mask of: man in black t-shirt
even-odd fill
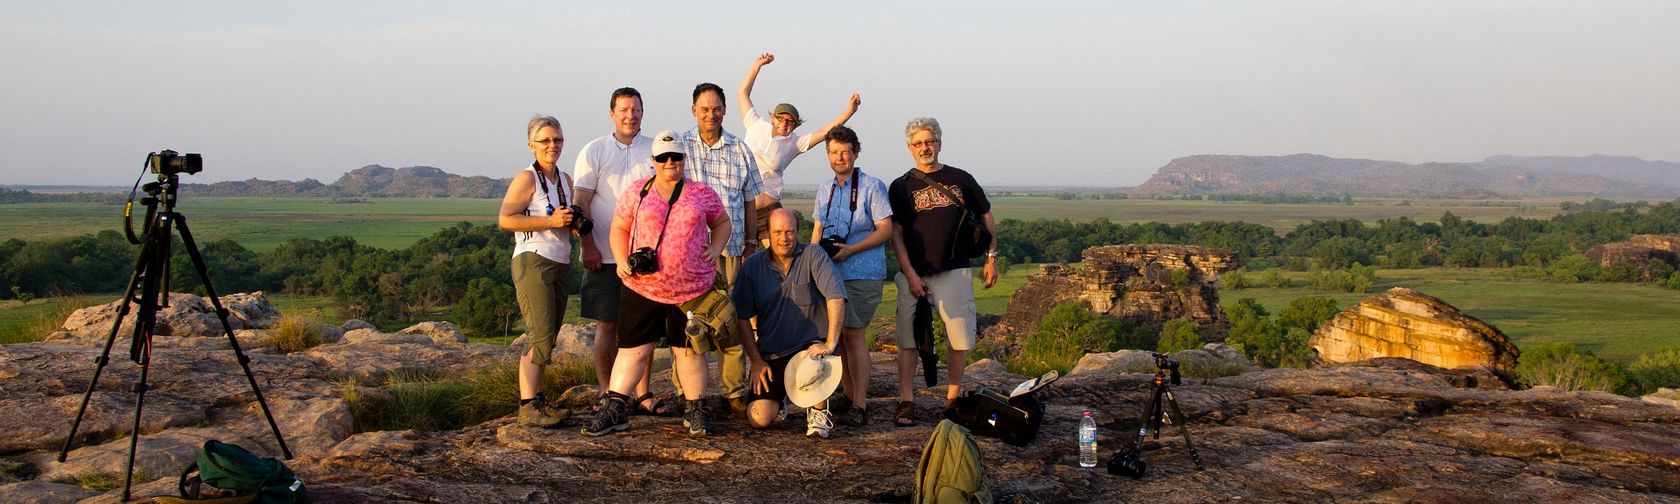
[[[983,190],[968,172],[940,163],[941,129],[936,119],[916,118],[906,126],[907,145],[916,165],[911,171],[893,181],[887,192],[893,210],[892,243],[901,271],[895,278],[898,289],[897,336],[900,349],[898,366],[900,401],[894,420],[899,425],[911,425],[912,385],[917,356],[912,320],[918,298],[927,297],[945,324],[950,347],[946,354],[949,377],[948,401],[958,396],[967,354],[977,339],[977,314],[974,301],[972,274],[969,259],[974,251],[964,250],[955,238],[960,219],[965,211],[976,214],[995,238],[987,248],[982,274],[985,288],[990,288],[997,279],[995,227],[988,200]],[[916,172],[921,173],[942,187],[929,186]]]

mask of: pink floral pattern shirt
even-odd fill
[[[709,222],[725,216],[725,210],[718,195],[704,183],[688,180],[683,185],[683,189],[666,222],[667,197],[661,197],[658,190],[650,188],[645,198],[639,195],[649,179],[643,178],[630,185],[619,198],[613,219],[632,220],[630,248],[654,247],[657,242],[660,270],[651,274],[635,275],[623,280],[624,285],[650,300],[668,304],[678,304],[702,295],[713,287],[716,276],[715,258],[704,256],[710,237]],[[659,243],[662,224],[664,229],[663,241]]]

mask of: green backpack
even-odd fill
[[[307,502],[307,495],[302,483],[284,463],[274,458],[260,457],[236,445],[210,440],[205,442],[194,464],[188,467],[181,477],[179,487],[182,497],[188,499],[201,499],[217,495],[214,491],[202,491],[199,483],[265,504],[286,504]]]
[[[982,464],[979,449],[969,430],[949,420],[943,420],[938,425],[923,450],[918,465],[912,500],[913,504],[947,504],[992,503],[994,498],[984,484]]]

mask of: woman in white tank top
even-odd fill
[[[518,421],[522,424],[541,427],[555,427],[570,415],[568,410],[552,407],[543,399],[542,388],[543,367],[548,364],[570,292],[569,262],[573,238],[572,186],[569,175],[559,172],[556,164],[564,143],[563,132],[557,120],[546,115],[530,119],[527,129],[528,144],[535,161],[515,175],[502,202],[498,218],[499,228],[516,234],[511,269],[518,302],[524,322],[528,347],[519,362],[519,397]]]

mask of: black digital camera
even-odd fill
[[[1159,370],[1168,374],[1171,385],[1181,385],[1180,363],[1175,359],[1170,358],[1168,355],[1159,353],[1151,353],[1154,358],[1156,366]]]
[[[189,174],[196,174],[203,170],[201,154],[194,153],[180,154],[175,151],[166,149],[151,154],[149,162],[152,173],[160,175],[170,175],[182,173]]]
[[[583,209],[577,205],[570,205],[569,208],[573,215],[573,219],[570,224],[571,228],[577,231],[577,235],[590,235],[593,229],[593,221],[587,217],[583,215]]]
[[[649,274],[657,272],[659,268],[657,251],[648,247],[641,247],[631,252],[627,258],[627,263],[633,274]]]
[[[838,253],[846,244],[845,239],[837,235],[831,235],[820,238],[819,245],[827,254],[832,260]]]

